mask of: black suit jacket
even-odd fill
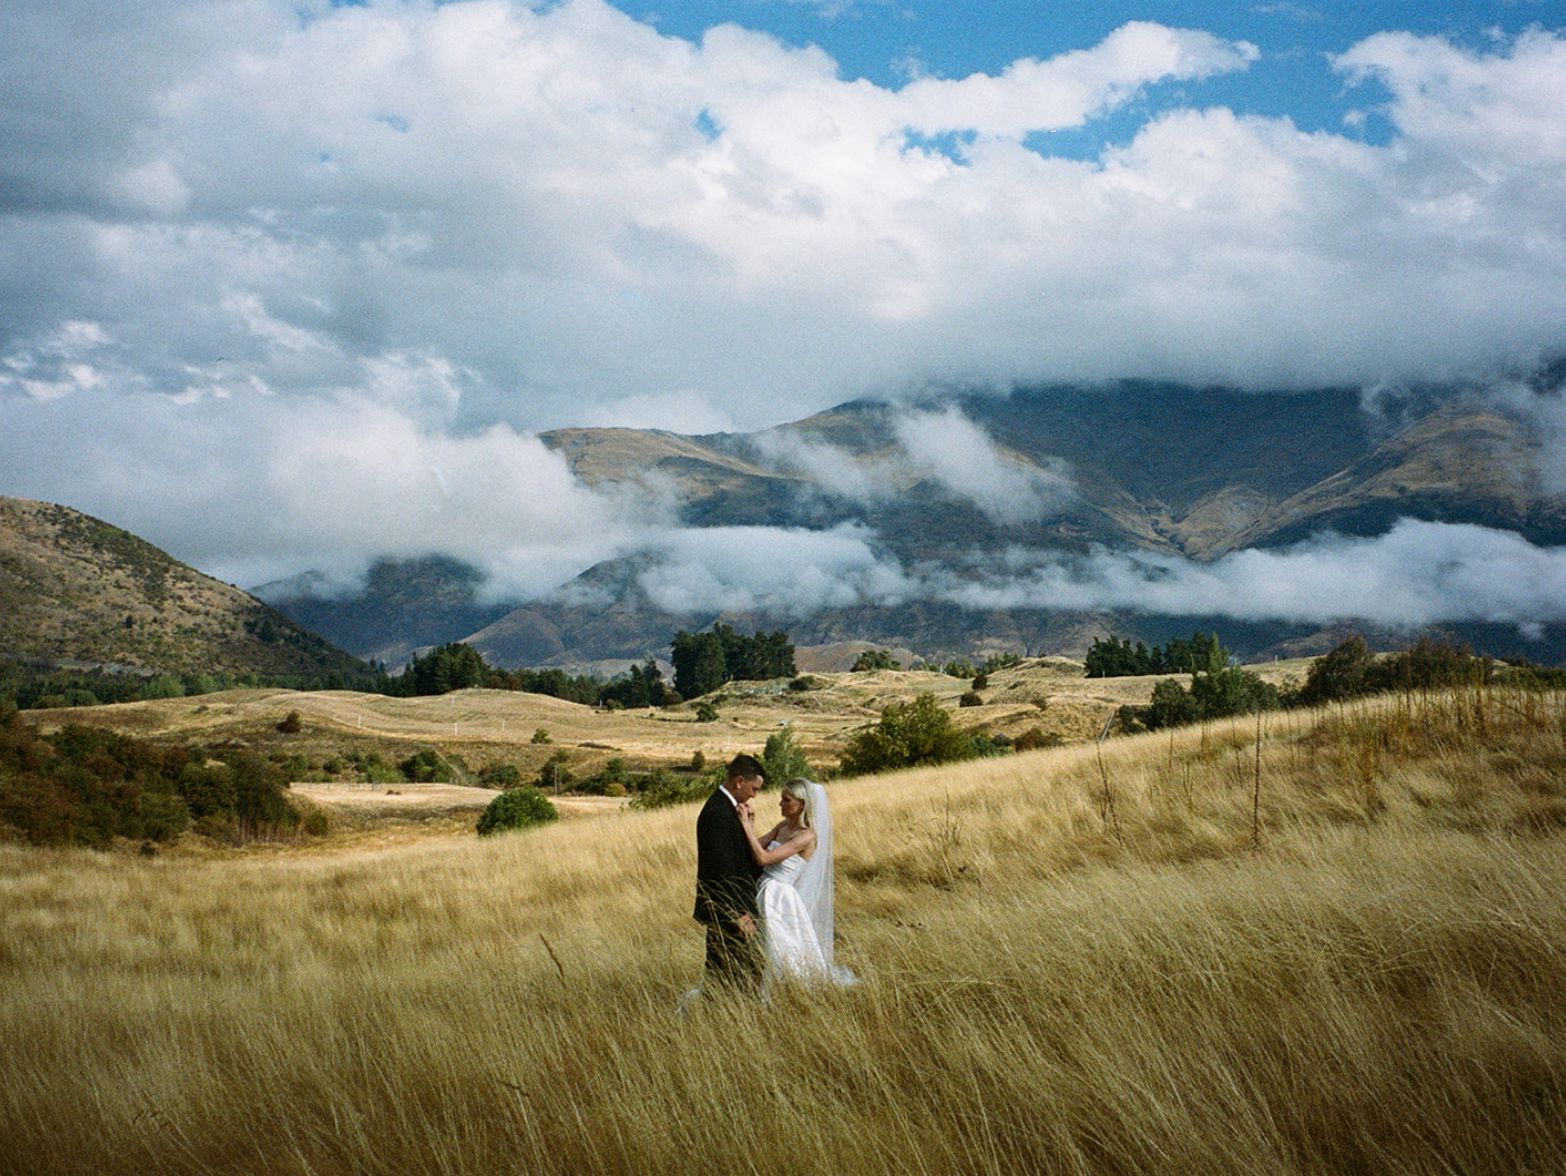
[[[762,869],[754,863],[735,805],[722,790],[715,790],[704,805],[697,822],[697,870],[694,918],[706,924],[732,924],[745,914],[757,915],[757,885]]]

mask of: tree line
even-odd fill
[[[1188,686],[1173,677],[1156,682],[1148,705],[1120,707],[1119,718],[1125,731],[1150,730],[1282,708],[1319,705],[1380,693],[1489,685],[1501,670],[1495,659],[1474,654],[1470,648],[1424,637],[1402,651],[1377,656],[1357,634],[1346,639],[1328,653],[1313,660],[1299,687],[1281,687],[1264,681],[1256,674],[1231,664],[1227,652],[1214,634],[1206,650],[1206,661],[1191,672]],[[1535,685],[1566,686],[1566,671],[1516,662],[1506,663],[1510,674]]]
[[[1149,675],[1164,673],[1193,673],[1214,668],[1216,658],[1228,661],[1217,635],[1195,632],[1188,640],[1173,639],[1165,646],[1148,647],[1141,641],[1133,642],[1110,635],[1103,639],[1095,637],[1085,659],[1086,677],[1093,678]]]

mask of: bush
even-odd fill
[[[276,726],[277,731],[284,734],[298,734],[302,729],[302,716],[298,710],[291,710]]]
[[[573,780],[573,776],[566,766],[569,757],[563,752],[557,752],[542,766],[536,785],[540,790],[550,790],[558,792],[570,786]]]
[[[974,678],[972,682],[972,689],[975,691],[981,691],[987,689],[989,684],[988,679],[988,673],[980,671]]]
[[[448,782],[451,778],[451,771],[449,766],[434,750],[426,748],[419,751],[398,765],[399,769],[405,778],[412,782]]]
[[[538,728],[534,732],[531,738],[531,743],[536,745],[551,744],[551,737],[545,728]]]
[[[719,718],[718,709],[710,702],[705,701],[698,703],[696,709],[696,722],[713,722]]]
[[[330,819],[325,811],[319,808],[312,808],[303,815],[302,828],[307,835],[315,837],[324,836],[330,832],[331,824]]]
[[[480,837],[506,831],[528,828],[558,820],[558,813],[551,801],[535,788],[529,786],[506,791],[492,800],[478,820],[476,830]]]
[[[690,770],[694,773],[701,773],[706,767],[706,757],[703,751],[699,749],[692,754],[690,765]]]
[[[654,809],[706,798],[721,783],[723,772],[721,767],[710,772],[683,780],[671,773],[660,770],[643,777],[638,781],[639,787],[630,801],[630,807],[637,809]]]
[[[809,776],[810,768],[803,752],[799,745],[791,724],[784,726],[767,738],[761,758],[769,784],[780,786],[789,779]]]
[[[867,774],[907,767],[945,763],[972,757],[974,753],[972,740],[953,727],[950,714],[942,709],[932,693],[923,692],[910,703],[893,703],[886,708],[876,726],[852,736],[842,758],[842,770],[849,775]]]
[[[1064,745],[1064,738],[1059,734],[1054,732],[1046,733],[1039,727],[1035,726],[1017,736],[1013,742],[1014,749],[1019,752]]]
[[[480,783],[487,787],[503,790],[520,787],[522,783],[519,769],[514,764],[497,764],[486,767],[479,775]]]
[[[789,682],[789,690],[796,692],[806,692],[823,688],[825,684],[821,679],[811,675],[801,675],[796,677]]]
[[[980,694],[975,690],[970,690],[963,693],[959,699],[959,706],[964,708],[983,705],[984,700]]]
[[[899,670],[902,665],[891,656],[889,651],[882,649],[874,649],[860,653],[851,667],[851,672],[861,672],[883,670]]]

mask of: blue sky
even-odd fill
[[[576,483],[536,434],[563,425],[654,427],[689,433],[764,429],[860,396],[910,400],[933,389],[1139,378],[1298,391],[1349,385],[1376,397],[1412,383],[1460,384],[1516,403],[1513,376],[1566,353],[1566,14],[1561,3],[1234,5],[620,0],[368,0],[9,0],[0,7],[0,492],[68,503],[129,527],[227,579],[249,584],[311,566],[350,578],[376,556],[445,552],[474,562],[510,591],[534,594],[654,536],[679,534],[665,495],[616,500]],[[1566,489],[1566,443],[1542,451],[1540,478]],[[1561,398],[1525,400],[1546,417]]]
[[[665,32],[694,40],[715,23],[733,22],[768,31],[793,45],[817,44],[833,56],[845,78],[865,78],[887,88],[904,84],[913,69],[944,77],[1000,72],[1020,57],[1046,58],[1097,43],[1120,25],[1136,20],[1203,29],[1257,45],[1263,55],[1249,70],[1204,85],[1200,101],[1227,105],[1249,113],[1290,118],[1304,130],[1341,130],[1346,113],[1378,103],[1374,88],[1347,87],[1326,60],[1376,32],[1396,29],[1436,35],[1480,50],[1494,43],[1494,33],[1514,34],[1536,23],[1556,28],[1566,22],[1566,5],[1540,0],[1454,3],[1372,0],[1362,3],[1313,3],[1291,0],[1251,3],[1100,2],[1086,3],[863,0],[847,3],[765,0],[646,3],[624,0],[617,7]],[[1058,133],[1046,146],[1051,153],[1094,156],[1104,143],[1130,137],[1147,112],[1179,99],[1176,87],[1155,87],[1139,110],[1119,112],[1080,131]],[[1372,115],[1362,127],[1366,138],[1385,141],[1386,121]]]

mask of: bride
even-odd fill
[[[780,982],[853,984],[857,979],[849,969],[834,965],[834,898],[832,820],[826,791],[820,784],[795,777],[784,785],[779,805],[782,819],[761,838],[754,831],[754,816],[748,805],[740,806],[741,823],[755,862],[764,869],[757,892],[764,960],[763,997]]]

